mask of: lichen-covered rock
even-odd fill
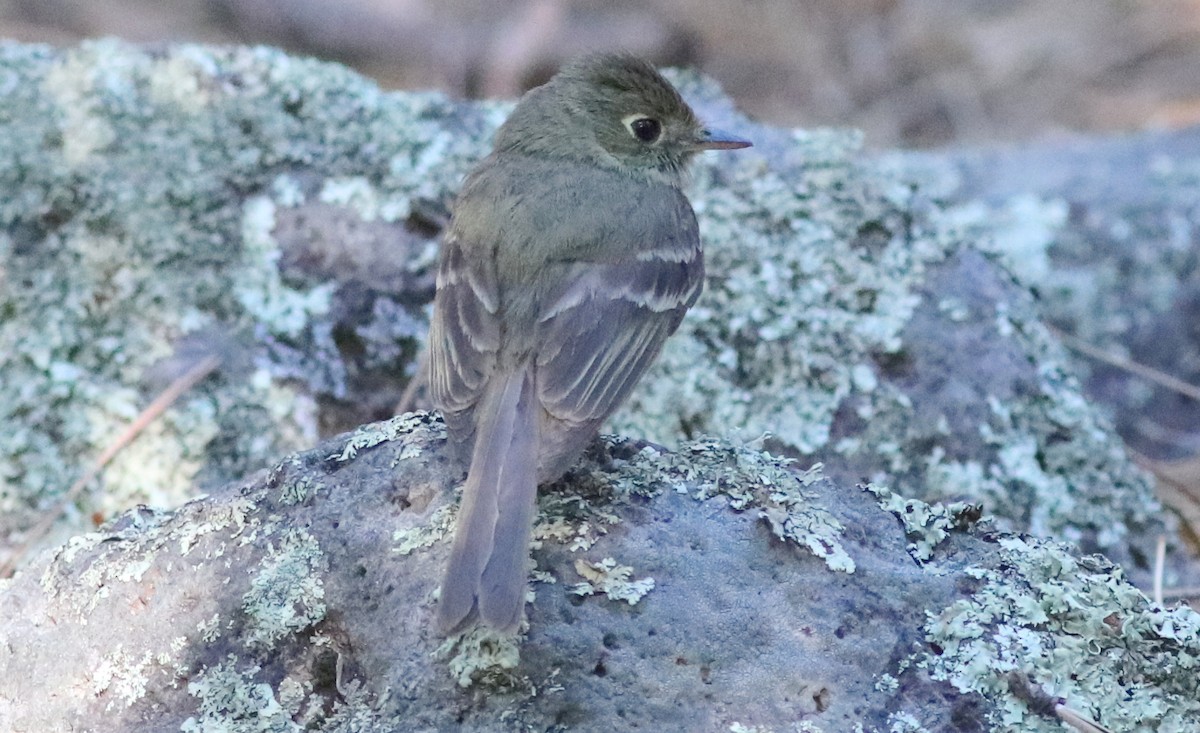
[[[1089,138],[1006,149],[955,152],[945,156],[941,164],[952,174],[954,198],[972,203],[980,224],[992,232],[997,252],[1010,252],[1009,263],[1025,284],[1039,292],[1039,310],[1050,323],[1113,354],[1129,357],[1190,383],[1200,384],[1200,256],[1200,126],[1189,129],[1111,138]],[[1130,445],[1150,457],[1166,459],[1195,455],[1200,444],[1200,404],[1119,368],[1089,359],[1074,365],[1085,377],[1086,389],[1113,412],[1117,428]]]
[[[387,415],[407,380],[423,333],[438,231],[462,174],[485,152],[507,104],[455,104],[436,94],[386,94],[345,69],[268,50],[184,46],[148,51],[105,40],[63,51],[9,44],[0,49],[0,309],[0,419],[10,428],[0,433],[0,550],[23,541],[26,528],[192,353],[217,353],[222,371],[182,400],[116,459],[59,534],[141,501],[166,506],[267,464],[282,452],[312,445],[317,436]],[[1137,569],[1140,555],[1164,529],[1147,481],[1126,459],[1107,426],[1062,366],[1062,353],[1040,326],[1026,290],[973,245],[989,235],[982,208],[953,200],[955,184],[946,165],[863,155],[853,132],[784,132],[738,120],[712,85],[685,73],[674,78],[710,120],[745,131],[757,144],[743,155],[701,160],[691,191],[708,251],[709,278],[704,296],[614,425],[621,431],[671,444],[704,433],[762,438],[779,453],[821,462],[842,483],[869,478],[914,498],[980,501],[1002,527],[1069,539]]]
[[[389,95],[342,67],[262,49],[180,46],[156,52],[102,40],[64,51],[8,43],[0,45],[0,336],[0,451],[0,550],[23,541],[23,532],[160,389],[200,355],[213,353],[223,360],[219,373],[171,408],[108,466],[98,489],[63,528],[83,529],[83,517],[110,515],[141,501],[166,506],[266,465],[281,453],[313,445],[322,426],[336,424],[341,400],[355,400],[361,414],[390,415],[425,328],[419,305],[431,297],[436,241],[430,228],[468,166],[484,154],[492,130],[504,116],[493,106],[463,107],[434,94]]]
[[[42,556],[14,580],[0,582],[0,729],[16,731],[315,731],[686,730],[1057,733],[1063,729],[1010,691],[1013,674],[1117,731],[1182,733],[1200,726],[1200,614],[1153,606],[1104,559],[1078,556],[1064,546],[973,527],[978,508],[935,506],[831,480],[755,449],[714,440],[695,440],[674,453],[641,442],[602,440],[565,480],[541,491],[527,627],[520,641],[473,632],[444,641],[432,633],[433,596],[447,551],[453,492],[462,470],[448,460],[441,421],[418,412],[360,428],[171,512],[137,509]]]

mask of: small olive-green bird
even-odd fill
[[[751,143],[702,126],[678,92],[647,62],[625,55],[599,55],[572,62],[544,85],[527,92],[495,137],[494,150],[466,179],[442,245],[430,339],[430,386],[433,402],[443,413],[451,443],[469,466],[436,616],[440,631],[453,634],[477,622],[509,633],[517,629],[523,613],[537,485],[559,478],[595,436],[602,422],[623,402],[702,291],[703,258],[694,211],[681,189],[687,164],[699,150],[746,148]]]

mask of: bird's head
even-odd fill
[[[496,147],[533,154],[576,159],[618,169],[634,175],[678,184],[689,161],[700,150],[733,149],[748,147],[750,142],[704,126],[676,89],[648,63],[630,55],[604,54],[585,57],[565,65],[548,83],[529,92],[518,105],[497,136]]]

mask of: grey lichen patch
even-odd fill
[[[196,715],[186,719],[180,729],[184,733],[299,733],[304,729],[293,721],[292,716],[295,711],[283,708],[270,684],[257,679],[260,667],[239,662],[233,654],[223,662],[200,672],[188,686],[188,692],[199,700],[199,708]]]
[[[323,554],[315,538],[302,529],[287,529],[276,543],[271,545],[251,580],[251,589],[243,596],[242,606],[249,628],[247,640],[252,647],[269,648],[280,639],[311,626],[325,617],[324,589],[319,573],[324,563]]]
[[[710,438],[686,443],[677,452],[665,453],[647,446],[612,478],[618,490],[632,493],[671,490],[688,494],[701,501],[722,495],[736,511],[755,510],[779,538],[792,542],[822,559],[832,571],[854,573],[855,564],[839,540],[845,527],[819,504],[819,495],[808,488],[821,479],[821,466],[816,465],[801,473],[791,468],[793,461],[775,456],[751,446]]]
[[[432,442],[445,439],[445,427],[441,420],[434,418],[431,413],[419,411],[402,414],[385,421],[363,426],[354,431],[346,442],[341,453],[330,457],[338,461],[346,461],[355,457],[359,451],[390,441],[400,441],[403,447],[397,456],[397,462],[411,458],[421,453],[426,445]]]
[[[1075,558],[1064,545],[1010,536],[1001,540],[1004,561],[999,566],[969,570],[982,584],[970,597],[929,615],[924,634],[940,651],[916,655],[918,664],[962,691],[983,694],[996,705],[992,721],[998,733],[1061,732],[1061,723],[1036,717],[1023,702],[1010,695],[1007,677],[1013,671],[1029,677],[1053,697],[1062,698],[1109,729],[1137,733],[1182,733],[1200,728],[1200,613],[1184,606],[1167,609],[1150,602],[1100,557]]]
[[[509,689],[520,686],[521,680],[514,672],[519,662],[519,639],[515,635],[502,633],[483,626],[476,626],[465,632],[450,637],[440,645],[434,654],[435,658],[447,662],[450,673],[461,687],[477,685],[502,689]]]
[[[885,487],[867,484],[863,488],[876,496],[880,507],[896,515],[903,525],[909,542],[907,549],[910,555],[916,560],[923,563],[931,559],[935,548],[949,536],[951,531],[967,529],[980,518],[982,507],[978,504],[966,502],[940,503],[929,504],[919,500],[904,498]]]
[[[597,562],[592,562],[582,559],[577,559],[574,564],[575,571],[585,580],[570,587],[568,592],[575,595],[584,596],[602,594],[614,601],[622,601],[633,606],[655,587],[654,579],[650,577],[633,579],[633,567],[618,564],[614,558],[605,558]]]

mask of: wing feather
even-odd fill
[[[687,261],[642,260],[584,266],[568,288],[547,309],[541,324],[541,348],[536,359],[538,395],[547,412],[565,422],[594,429],[623,401],[658,354],[664,341],[678,326],[684,314],[700,294],[703,271],[702,256],[697,243]]]
[[[435,300],[429,338],[430,400],[443,414],[453,439],[469,447],[474,431],[472,410],[481,397],[496,363],[496,355],[501,345],[501,330],[497,316],[498,298],[494,271],[487,262],[468,262],[456,237],[451,234],[444,239],[437,280],[438,296]]]

